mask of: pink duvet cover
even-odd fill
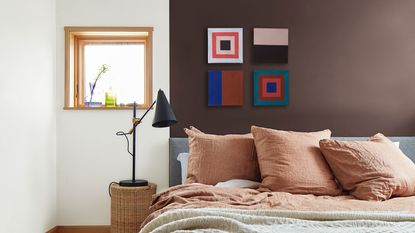
[[[380,202],[359,200],[350,195],[334,196],[321,196],[292,194],[283,192],[260,192],[253,189],[231,188],[219,188],[208,185],[194,183],[175,186],[155,195],[151,207],[151,213],[148,218],[144,221],[144,225],[162,213],[171,209],[192,208],[225,208],[248,209],[278,209],[291,210],[314,211],[397,211],[415,213],[415,196],[407,197],[396,197],[386,201]]]

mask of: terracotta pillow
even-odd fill
[[[276,130],[252,126],[251,131],[253,135],[256,147],[261,174],[263,180],[260,187],[260,191],[272,191],[287,192],[296,194],[337,195],[341,194],[341,189],[338,187],[334,177],[319,148],[319,141],[322,139],[330,138],[331,134],[330,130],[308,133]]]
[[[345,190],[350,191],[352,195],[359,199],[380,201],[389,199],[392,196],[406,196],[415,195],[415,165],[406,155],[387,138],[381,134],[377,134],[366,141],[347,141],[325,140],[320,141],[320,147],[327,161],[334,173],[336,177]]]
[[[251,134],[239,135],[215,135],[203,133],[193,127],[191,130],[185,129],[187,135],[189,140],[189,152],[188,173],[186,183],[200,183],[212,185],[216,185],[217,183],[233,179],[243,179],[255,181],[260,181],[259,167],[255,150],[254,141]]]
[[[190,130],[191,130],[197,133],[205,133],[195,127],[194,126],[190,126]]]

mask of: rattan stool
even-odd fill
[[[156,185],[152,183],[148,183],[150,185],[141,187],[122,187],[117,184],[111,185],[111,233],[137,233],[141,224],[149,214],[149,208],[151,203],[152,197],[156,192]]]

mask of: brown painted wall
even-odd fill
[[[415,135],[415,1],[411,0],[229,0],[170,0],[170,7],[170,57],[171,103],[180,123],[171,128],[171,136],[184,136],[182,128],[192,125],[210,133],[231,133],[248,132],[250,125],[254,124],[273,128],[308,131],[330,128],[336,136],[366,136],[380,131],[388,135]],[[287,69],[290,73],[290,104],[286,107],[254,107],[252,99],[252,73],[254,69]],[[207,106],[207,73],[208,69],[244,69],[244,82],[245,94],[243,107],[221,107],[213,108]],[[289,63],[285,65],[277,64],[252,64],[251,59],[252,31],[253,27],[288,27],[290,31],[289,48]],[[207,64],[207,27],[244,27],[244,64]]]

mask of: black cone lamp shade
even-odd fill
[[[173,112],[169,103],[163,91],[159,89],[156,102],[157,103],[154,117],[152,126],[157,128],[168,127],[176,123],[177,123],[177,121],[174,112]]]
[[[140,186],[144,186],[148,185],[148,181],[146,180],[135,179],[135,171],[136,149],[136,127],[140,124],[147,114],[153,107],[156,103],[155,113],[152,125],[153,127],[158,128],[168,127],[178,122],[177,121],[175,115],[163,91],[160,89],[157,96],[157,100],[152,103],[152,104],[146,111],[141,118],[136,118],[136,103],[134,103],[133,120],[133,127],[127,134],[121,131],[116,133],[119,136],[125,136],[128,142],[128,139],[127,135],[132,135],[132,152],[130,152],[128,148],[128,152],[132,157],[132,180],[124,180],[119,182],[119,186],[135,187]]]

